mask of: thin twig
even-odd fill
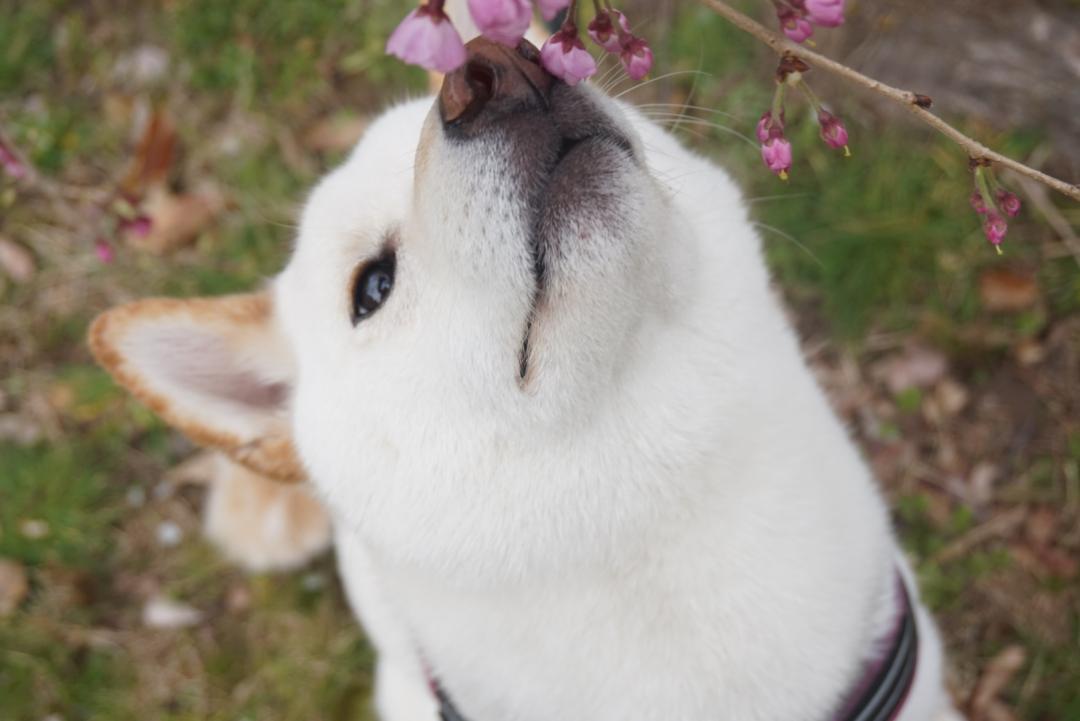
[[[1080,186],[1060,180],[1001,154],[989,148],[961,132],[925,108],[928,99],[915,93],[895,88],[865,75],[843,64],[793,42],[778,33],[772,31],[731,6],[723,0],[699,0],[705,5],[726,19],[741,30],[755,37],[780,55],[793,55],[818,68],[838,76],[903,106],[917,118],[961,146],[973,161],[992,163],[1050,187],[1060,193],[1080,202]]]

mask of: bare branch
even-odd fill
[[[927,99],[915,93],[895,88],[865,75],[843,64],[802,46],[767,28],[731,6],[723,0],[699,0],[704,4],[745,32],[753,36],[781,55],[795,55],[813,66],[849,81],[903,106],[917,118],[958,144],[974,162],[987,162],[1009,169],[1022,176],[1042,184],[1080,203],[1080,186],[1060,180],[994,151],[958,130],[927,109]]]

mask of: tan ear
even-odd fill
[[[200,445],[221,450],[237,462],[262,475],[284,482],[296,482],[306,478],[289,435],[288,406],[293,374],[292,357],[276,326],[269,292],[196,299],[147,299],[113,309],[96,318],[89,331],[89,345],[96,359],[122,385],[164,419]]]

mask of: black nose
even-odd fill
[[[467,61],[463,66],[446,76],[439,97],[440,114],[445,125],[463,130],[476,128],[511,113],[546,107],[554,78],[541,67],[539,51],[525,39],[514,50],[481,37],[467,43]]]

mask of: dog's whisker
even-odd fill
[[[794,236],[774,226],[758,221],[753,221],[752,225],[763,230],[773,233],[782,238],[787,240],[801,250],[821,268],[826,268],[825,264],[816,256],[810,248],[800,241]]]
[[[669,78],[690,75],[703,75],[709,77],[714,77],[713,74],[698,70],[687,70],[683,71],[676,71],[664,74],[646,81],[638,83],[614,96],[615,99],[619,99],[629,93]]]
[[[705,106],[689,104],[661,103],[644,103],[635,106],[638,110],[647,109],[664,109],[669,110],[678,109],[680,113],[685,113],[690,110],[699,111],[722,116],[737,121],[741,121],[745,120],[745,116],[740,115]]]
[[[651,115],[645,116],[658,122],[680,122],[691,125],[710,128],[735,137],[741,140],[751,147],[757,149],[758,145],[752,138],[730,127],[691,116]],[[676,129],[672,126],[672,130]]]
[[[779,200],[795,199],[809,197],[813,194],[810,193],[793,193],[789,194],[781,194],[765,196],[760,196],[746,199],[746,203],[750,205]]]

